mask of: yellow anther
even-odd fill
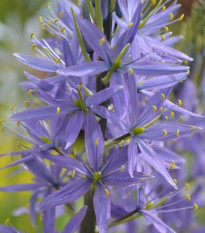
[[[162,112],[163,112],[163,107],[160,107],[159,111]]]
[[[184,14],[182,14],[178,20],[178,21],[182,21],[184,17]]]
[[[120,148],[122,148],[124,140],[123,139],[120,143]]]
[[[183,84],[184,82],[184,80],[181,80],[180,83]]]
[[[168,116],[163,117],[166,119],[164,120],[168,120]]]
[[[49,2],[48,2],[45,4],[46,8],[49,8],[51,3]]]
[[[106,195],[109,196],[110,196],[110,193],[108,189],[105,189]]]
[[[37,45],[38,44],[33,44],[32,46],[32,50],[36,50],[35,49]]]
[[[124,165],[122,165],[121,168],[121,172],[125,171],[124,170]]]
[[[152,4],[155,5],[156,4],[156,0],[151,0]]]
[[[173,163],[170,163],[170,169],[171,171],[174,167]]]
[[[164,134],[163,133],[163,137],[166,137],[167,135],[167,131],[165,130],[163,130]]]
[[[198,206],[195,202],[194,204],[194,207],[196,211],[198,210]]]
[[[102,45],[105,41],[105,37],[103,37],[102,39],[101,37],[99,44]]]
[[[173,13],[169,13],[170,19],[171,22],[174,18],[174,17]]]
[[[45,24],[42,24],[41,27],[42,30],[45,30]]]
[[[76,147],[75,149],[74,147],[73,152],[74,158],[76,156],[77,152]]]
[[[33,39],[34,35],[34,32],[32,32],[30,36],[30,39]]]
[[[33,91],[34,90],[30,90],[29,89],[28,94],[30,97],[31,95]]]
[[[185,59],[184,64],[188,64],[188,61],[186,60]]]
[[[43,221],[43,216],[45,215],[41,214],[39,218],[40,218],[40,221]]]
[[[57,116],[60,112],[60,107],[57,107],[57,112],[56,110]]]
[[[133,69],[131,68],[129,68],[129,75],[132,75],[133,73]]]
[[[187,73],[190,74],[190,70],[187,70]]]
[[[166,8],[166,6],[163,6],[162,9],[163,12]]]
[[[12,111],[14,111],[15,105],[12,105],[11,108]]]
[[[0,126],[2,126],[2,122],[5,120],[1,119],[0,122]]]
[[[47,22],[48,26],[50,26],[52,22],[52,20],[50,20]]]
[[[5,225],[7,225],[8,227],[10,219],[8,217],[5,221]]]
[[[165,26],[165,28],[164,26],[165,32],[169,32],[169,28]]]
[[[28,100],[25,100],[24,103],[25,106],[27,106],[29,102]]]
[[[20,126],[20,122],[18,120],[17,122],[17,126]]]
[[[55,24],[60,20],[57,18],[55,18],[54,23]]]
[[[43,23],[43,19],[42,16],[38,16],[40,17],[38,18],[40,23]]]
[[[182,103],[182,102],[179,98],[178,100],[178,107],[180,107]]]
[[[74,179],[76,171],[74,169],[72,172],[72,176]]]
[[[176,135],[178,138],[180,131],[178,128],[177,131]]]
[[[190,195],[186,195],[187,200],[190,201],[191,200],[191,196]]]
[[[171,118],[173,119],[175,115],[174,111],[171,111],[170,114]]]
[[[28,202],[26,205],[26,209],[29,210],[30,206],[30,204]]]
[[[174,183],[177,184],[177,180],[175,179],[173,179]]]
[[[128,24],[128,27],[132,27],[134,23],[132,22]]]
[[[64,33],[66,28],[64,25],[61,29],[61,32]]]
[[[57,63],[59,63],[61,58],[58,57],[55,61]]]
[[[175,166],[176,165],[174,160],[173,162],[172,160],[172,164]]]
[[[64,11],[61,11],[59,15],[62,19],[64,12]]]
[[[161,40],[165,40],[165,36],[164,35],[160,35],[160,37],[163,39]]]
[[[2,133],[4,133],[4,131],[5,127],[4,126],[1,130]]]
[[[160,99],[164,100],[165,99],[165,95],[163,94],[161,94],[162,98]]]
[[[99,138],[96,138],[95,145],[96,143],[96,147],[97,146],[99,142]]]
[[[180,123],[183,123],[184,118],[182,117],[184,116],[180,116]]]
[[[156,112],[157,111],[157,107],[154,105],[151,107],[153,108],[153,112]]]
[[[189,183],[186,183],[186,191],[188,191],[190,187]]]

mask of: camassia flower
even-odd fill
[[[127,162],[127,147],[117,150],[112,154],[103,166],[102,162],[104,143],[101,131],[92,114],[88,112],[88,126],[85,131],[85,140],[88,163],[88,166],[84,165],[83,169],[78,168],[79,171],[73,170],[72,176],[77,178],[70,182],[65,186],[59,190],[51,194],[42,201],[39,205],[40,209],[52,208],[54,206],[72,202],[81,197],[91,189],[94,193],[93,203],[97,221],[98,228],[100,233],[105,233],[110,219],[110,192],[108,186],[115,187],[122,187],[137,184],[153,177],[140,172],[133,172],[133,177],[130,176],[127,170],[122,171],[122,166]],[[47,158],[58,165],[66,168],[66,164],[70,162],[68,158],[63,156],[54,156],[48,155]]]

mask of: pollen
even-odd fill
[[[41,214],[40,217],[40,221],[43,221],[43,216],[45,215]]]
[[[168,116],[163,117],[166,119],[164,120],[168,120]]]
[[[61,11],[59,15],[62,19],[64,12],[64,11]]]
[[[195,202],[194,204],[194,207],[196,211],[198,210],[198,206]]]
[[[177,184],[177,180],[175,179],[173,179],[174,183]]]
[[[12,105],[10,109],[13,111],[14,111],[15,105]]]
[[[34,32],[32,32],[30,36],[30,39],[33,39],[34,35]]]
[[[157,111],[157,107],[154,105],[151,107],[153,108],[153,112],[156,112]]]
[[[131,68],[129,68],[129,75],[132,75],[133,73],[133,69]]]
[[[123,139],[120,143],[120,148],[122,148],[124,141]]]
[[[191,196],[190,195],[186,195],[187,200],[190,201],[191,200]]]
[[[109,196],[110,196],[110,193],[108,189],[105,189],[106,195]]]
[[[57,112],[56,110],[57,116],[60,112],[60,107],[57,107]]]
[[[165,40],[165,36],[164,35],[160,35],[160,37],[163,39],[161,40]]]
[[[77,170],[73,170],[72,172],[72,176],[74,179],[76,171]]]
[[[48,2],[45,4],[46,8],[49,8],[51,3],[49,2]]]
[[[33,44],[32,46],[32,50],[36,50],[35,49],[37,45],[38,44]]]
[[[179,137],[180,130],[178,128],[177,131],[176,136]]]
[[[186,191],[188,191],[190,187],[189,183],[186,183]]]
[[[163,12],[166,8],[166,6],[163,6],[162,9]]]
[[[40,17],[38,18],[40,23],[43,23],[43,19],[42,16],[38,16]]]
[[[54,24],[58,24],[57,23],[59,20],[60,19],[56,18],[55,17]]]
[[[103,37],[102,39],[101,37],[99,44],[102,45],[105,41],[105,37]]]
[[[165,95],[163,94],[161,94],[162,98],[160,99],[164,100],[165,99]]]
[[[96,147],[97,146],[99,142],[99,138],[96,138],[95,145],[96,143]]]
[[[169,13],[170,19],[171,22],[174,18],[174,17],[173,13]]]
[[[169,32],[169,28],[166,26],[164,27],[165,31],[165,32]]]
[[[164,134],[163,133],[163,137],[166,137],[167,135],[167,131],[165,130],[163,130]]]
[[[5,221],[5,225],[7,225],[8,227],[10,219],[8,217]]]
[[[183,123],[184,118],[182,117],[184,116],[180,116],[180,123]]]
[[[59,63],[61,59],[59,57],[54,61],[57,63]]]
[[[64,33],[66,28],[64,25],[61,29],[61,32]]]
[[[182,21],[184,17],[184,14],[182,14],[178,20],[178,21]]]
[[[128,27],[132,27],[134,23],[132,22],[128,24]]]
[[[178,103],[178,107],[180,107],[182,103],[182,102],[179,98]]]
[[[121,168],[121,174],[124,170],[124,165],[122,165]]]

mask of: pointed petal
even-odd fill
[[[30,183],[29,185],[29,183],[27,184],[12,185],[6,186],[2,186],[0,187],[0,191],[5,192],[13,192],[24,191],[35,190],[39,188],[44,187],[45,184]]]
[[[111,212],[110,200],[109,196],[106,195],[105,187],[101,184],[99,182],[96,186],[95,192],[94,194],[93,203],[96,216],[97,226],[98,224],[99,233],[106,233],[107,231],[107,227],[109,223],[110,219],[110,210]]]
[[[94,171],[98,171],[100,167],[104,149],[104,142],[102,133],[100,127],[93,114],[89,112],[87,118],[87,124],[85,130],[85,145],[87,154],[87,158],[90,166]],[[98,143],[96,145],[96,141],[97,139]]]
[[[55,233],[55,208],[50,208],[48,209],[43,211],[43,229],[44,231],[42,232],[47,233]]]
[[[21,233],[21,232],[17,230],[12,227],[3,225],[0,224],[0,233]]]
[[[15,53],[14,56],[16,56],[17,59],[23,63],[38,70],[50,72],[54,72],[60,68],[61,66],[59,64],[55,63],[52,61],[46,58],[40,58],[33,56],[21,54]]]
[[[71,218],[67,224],[62,232],[63,233],[73,233],[77,230],[81,223],[84,218],[85,215],[87,210],[87,206],[84,206],[75,216]]]
[[[137,146],[135,140],[135,139],[136,138],[132,137],[131,136],[130,141],[128,148],[128,168],[130,176],[133,177],[133,173],[135,169],[136,161],[136,156],[138,155],[138,151]]]

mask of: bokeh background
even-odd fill
[[[0,0],[0,119],[4,119],[5,123],[10,125],[9,118],[11,115],[11,106],[14,105],[19,109],[23,108],[23,104],[26,97],[18,83],[25,80],[23,73],[24,70],[29,70],[29,69],[16,60],[12,53],[17,52],[31,54],[31,43],[29,39],[31,32],[35,32],[35,34],[38,38],[42,38],[44,32],[41,30],[41,26],[38,20],[38,16],[49,14],[48,10],[45,6],[45,0]],[[205,31],[204,18],[198,17],[198,10],[192,10],[194,2],[198,0],[180,0],[182,7],[179,14],[185,13],[185,18],[181,24],[175,24],[170,28],[173,32],[173,34],[179,34],[179,30],[185,37],[185,39],[177,45],[177,48],[195,58],[196,62],[192,66],[191,74],[199,84],[201,76],[204,58],[204,31]],[[28,214],[26,213],[21,216],[15,216],[19,208],[25,208],[29,200],[29,194],[27,192],[11,194],[5,193],[0,193],[0,224],[4,224],[5,220],[9,217],[10,223],[20,230],[26,229],[27,232],[32,233],[36,232],[34,228],[30,225]],[[10,184],[21,183],[23,181],[30,181],[30,175],[26,172],[20,173],[18,168],[10,168],[5,170],[0,170],[0,186]],[[13,135],[6,132],[0,133],[0,154],[17,150],[17,140]],[[11,162],[10,156],[6,157],[0,159],[0,168]],[[65,219],[60,219],[57,224],[59,228],[64,220]],[[19,172],[19,174],[13,179],[12,174],[16,174]],[[52,1],[52,3],[55,8],[56,1]],[[192,24],[196,25],[190,31]],[[200,34],[201,27],[204,28]]]

